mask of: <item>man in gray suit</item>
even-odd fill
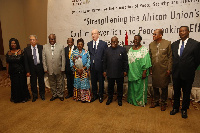
[[[52,93],[52,99],[51,97],[50,101],[56,100],[54,99],[58,98],[62,101],[64,100],[64,96],[63,98],[64,93],[64,89],[63,84],[65,68],[65,57],[64,46],[56,43],[56,35],[54,34],[50,34],[48,38],[49,38],[49,43],[44,45],[43,48],[43,62],[44,72],[48,74],[49,82]]]

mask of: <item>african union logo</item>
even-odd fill
[[[89,4],[90,2],[90,0],[72,0],[72,4],[74,5],[78,5]]]

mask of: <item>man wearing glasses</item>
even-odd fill
[[[172,68],[172,59],[171,42],[162,38],[163,34],[163,30],[161,29],[156,29],[153,34],[153,39],[154,41],[150,43],[149,47],[149,51],[152,63],[152,67],[150,71],[150,73],[152,76],[152,84],[154,93],[153,94],[153,100],[152,100],[150,108],[154,108],[157,106],[159,106],[160,94],[159,89],[160,87],[162,91],[161,98],[161,111],[165,111],[166,109],[167,100],[168,96],[168,85],[170,81],[170,76]]]
[[[33,97],[32,102],[35,102],[38,97],[37,83],[37,79],[38,77],[39,89],[39,94],[42,100],[45,100],[45,91],[44,76],[44,72],[42,58],[42,52],[43,46],[38,44],[37,43],[37,36],[35,35],[30,35],[29,37],[31,45],[25,48],[24,51],[25,67],[27,75],[27,77],[30,77],[31,88],[32,94]]]

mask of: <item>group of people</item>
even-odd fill
[[[150,108],[161,107],[161,111],[165,111],[166,109],[168,93],[168,85],[171,79],[170,76],[172,74],[174,93],[174,102],[172,111],[170,111],[170,115],[174,115],[179,112],[181,88],[183,92],[182,110],[181,108],[182,118],[187,118],[187,109],[189,109],[190,99],[190,95],[195,74],[195,71],[200,63],[200,43],[190,38],[189,37],[189,27],[185,26],[181,26],[179,30],[179,35],[181,39],[176,41],[173,43],[162,38],[163,34],[162,29],[156,29],[153,34],[153,42],[149,44],[149,49],[141,45],[142,37],[139,35],[135,35],[133,41],[134,45],[127,52],[125,48],[118,45],[119,42],[117,37],[115,36],[111,38],[111,46],[108,47],[107,43],[99,39],[99,33],[97,29],[92,30],[92,38],[93,40],[87,43],[88,50],[84,49],[84,40],[81,38],[77,40],[77,46],[74,45],[74,38],[68,38],[67,41],[68,47],[56,43],[56,34],[49,34],[49,43],[44,45],[44,46],[37,44],[37,35],[30,35],[30,46],[21,51],[18,40],[14,38],[10,38],[9,45],[10,49],[6,55],[7,63],[7,73],[10,77],[11,81],[11,101],[16,103],[19,102],[26,102],[31,98],[27,86],[26,77],[30,77],[32,96],[32,102],[35,102],[38,98],[37,80],[38,78],[39,90],[39,94],[42,100],[45,100],[45,93],[44,74],[47,73],[52,94],[50,101],[52,101],[58,98],[62,101],[64,100],[64,74],[66,74],[67,80],[67,86],[68,94],[65,98],[73,97],[73,100],[85,102],[92,102],[98,99],[101,104],[104,98],[104,81],[107,76],[108,84],[108,97],[106,105],[109,105],[113,99],[115,81],[117,85],[117,93],[118,105],[122,107],[123,85],[125,76],[128,76],[128,94],[127,99],[128,103],[138,106],[145,106],[147,103],[147,98],[148,76],[152,74],[153,95]],[[90,87],[89,77],[91,77],[91,81],[92,87]],[[160,95],[159,87],[163,91]]]

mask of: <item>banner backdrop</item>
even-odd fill
[[[92,41],[91,34],[92,29],[98,29],[100,33],[100,39],[106,41],[110,44],[111,37],[116,36],[119,38],[120,45],[125,45],[125,35],[127,30],[128,37],[128,41],[129,45],[131,44],[135,34],[139,34],[143,37],[142,44],[148,48],[149,43],[152,42],[152,34],[154,30],[159,28],[163,29],[164,33],[163,38],[168,40],[172,42],[179,39],[179,27],[183,25],[185,26],[189,26],[190,30],[190,37],[200,42],[200,0],[139,0],[141,1],[135,0],[48,0],[48,20],[47,24],[48,26],[47,31],[48,35],[51,33],[55,33],[57,37],[57,42],[67,46],[66,43],[67,38],[72,37],[75,39],[75,46],[77,38],[83,38],[85,41],[85,47],[87,50],[87,42]]]

